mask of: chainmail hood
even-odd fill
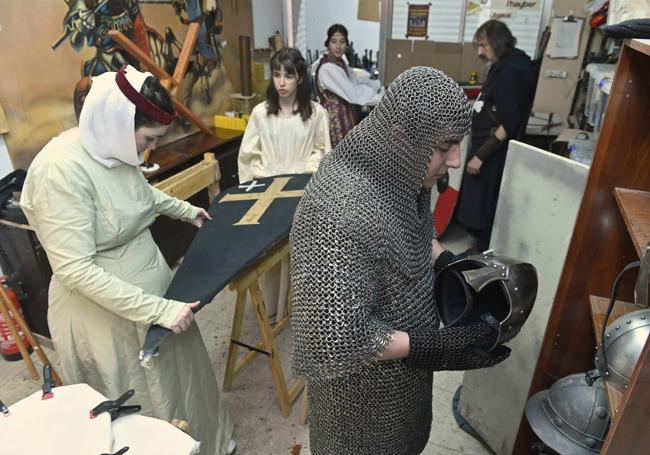
[[[428,67],[421,66],[412,68],[400,74],[388,88],[382,100],[364,121],[350,132],[331,156],[331,160],[341,160],[350,163],[367,163],[369,158],[376,160],[377,167],[366,167],[365,171],[373,178],[402,187],[406,186],[409,194],[414,196],[418,194],[434,149],[445,140],[460,141],[468,132],[471,124],[470,117],[471,108],[465,94],[455,81],[441,71]]]
[[[396,259],[400,267],[410,275],[419,273],[431,263],[431,255],[422,255],[421,244],[430,244],[433,237],[433,223],[430,212],[430,191],[421,186],[435,148],[443,141],[460,141],[468,132],[471,125],[471,107],[465,94],[455,81],[441,71],[428,67],[412,67],[397,77],[389,87],[381,101],[364,121],[354,128],[336,148],[324,158],[318,171],[309,184],[305,197],[318,194],[318,201],[334,200],[341,210],[330,215],[346,217],[350,214],[355,223],[369,224],[364,229],[382,229],[386,234],[381,237],[386,241],[377,246]]]

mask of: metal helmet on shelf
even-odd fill
[[[602,326],[601,337],[595,356],[595,365],[606,381],[620,391],[625,391],[628,387],[633,372],[650,333],[650,309],[648,309],[648,285],[650,277],[650,241],[644,249],[641,260],[629,263],[623,268],[614,281],[611,296]],[[638,269],[634,290],[634,302],[638,310],[624,314],[608,325],[608,320],[614,308],[621,280],[626,271]]]
[[[650,309],[642,309],[623,315],[611,323],[606,330],[603,342],[597,349],[595,357],[595,365],[606,381],[622,392],[627,388],[632,374],[650,333]]]
[[[531,427],[540,440],[557,452],[564,455],[586,455],[599,453],[604,443],[610,423],[607,396],[602,379],[590,380],[588,374],[581,373],[570,375],[555,382],[550,389],[541,391],[532,396],[526,404],[525,413]]]
[[[536,270],[533,265],[512,258],[484,253],[467,257],[454,262],[443,268],[436,277],[435,286],[435,303],[438,314],[445,327],[472,325],[484,321],[491,325],[498,332],[498,336],[488,350],[508,341],[517,335],[531,312],[537,293],[538,282]]]

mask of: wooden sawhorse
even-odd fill
[[[282,369],[278,351],[275,346],[275,336],[281,332],[289,322],[292,307],[290,286],[289,288],[287,302],[280,320],[272,328],[270,323],[259,285],[259,278],[265,273],[288,256],[288,239],[286,239],[273,248],[263,257],[243,271],[230,283],[229,288],[237,291],[237,297],[223,386],[225,392],[230,390],[234,379],[259,353],[266,356],[270,367],[281,413],[285,417],[290,415],[292,404],[301,392],[304,386],[304,379],[298,379],[288,388]],[[254,346],[249,346],[239,341],[244,313],[247,293],[250,293],[250,301],[255,312],[262,340]],[[240,345],[250,350],[238,364],[237,360],[237,352]]]

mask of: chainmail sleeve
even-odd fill
[[[364,239],[347,226],[328,218],[324,210],[305,223],[298,216],[292,230],[291,247],[293,251],[301,251],[299,255],[292,256],[291,272],[294,292],[294,305],[292,318],[293,354],[293,368],[295,374],[311,379],[322,378],[335,378],[376,362],[376,357],[388,347],[392,330],[388,325],[377,318],[374,313],[381,291],[377,273],[377,262],[367,247],[368,239]],[[317,270],[317,285],[312,281]]]

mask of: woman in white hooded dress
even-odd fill
[[[201,454],[225,454],[234,452],[230,417],[219,397],[219,390],[203,340],[193,319],[193,304],[161,298],[171,279],[171,272],[152,237],[149,228],[158,213],[199,226],[210,217],[205,210],[167,195],[149,185],[139,168],[145,148],[153,149],[176,117],[169,94],[152,75],[127,66],[116,72],[105,73],[94,78],[80,115],[79,127],[65,131],[53,139],[40,151],[29,168],[20,203],[45,250],[54,272],[50,286],[48,321],[54,343],[62,363],[63,378],[66,383],[86,383],[113,400],[129,389],[136,390],[131,402],[142,405],[142,414],[170,421],[173,417],[190,423],[193,437],[201,443]],[[160,347],[159,355],[150,361],[147,370],[139,364],[139,351],[148,328],[152,323],[169,328],[176,334]]]

